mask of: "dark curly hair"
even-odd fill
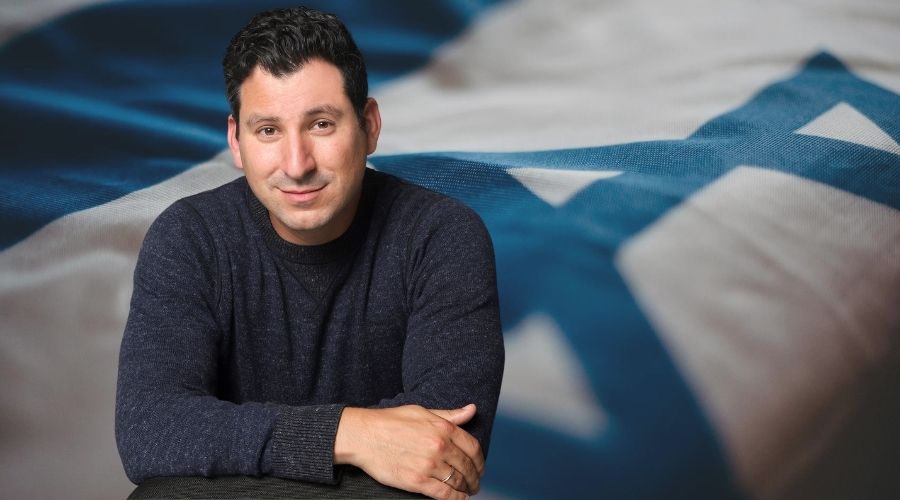
[[[362,128],[366,128],[363,114],[368,94],[367,72],[363,58],[351,35],[343,23],[334,15],[303,7],[267,11],[258,14],[232,38],[225,53],[223,64],[227,98],[233,115],[238,120],[240,108],[240,86],[258,65],[277,78],[297,71],[309,60],[318,58],[331,63],[339,69],[343,77],[345,92],[353,106]]]

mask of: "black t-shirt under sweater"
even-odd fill
[[[503,357],[493,252],[489,237],[477,214],[454,200],[372,170],[366,170],[359,210],[349,230],[334,242],[312,247],[294,246],[277,236],[261,203],[253,195],[244,178],[176,202],[159,216],[147,233],[136,268],[131,308],[121,348],[116,409],[116,437],[126,471],[134,483],[155,476],[266,475],[326,483],[337,482],[333,460],[334,437],[343,406],[382,407],[416,404],[431,408],[453,408],[475,402],[479,413],[464,428],[478,438],[486,454],[502,376]]]

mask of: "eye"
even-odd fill
[[[320,130],[324,130],[330,127],[331,123],[327,121],[323,120],[319,120],[314,123],[314,128]]]
[[[256,131],[257,136],[262,140],[268,141],[270,139],[274,140],[278,138],[279,134],[279,129],[274,126],[269,125],[259,127]]]

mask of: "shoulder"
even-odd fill
[[[493,246],[488,230],[480,217],[474,210],[453,198],[384,173],[373,172],[373,176],[380,184],[376,213],[380,211],[386,234],[391,236],[381,238],[382,243],[391,242],[398,246],[408,265],[414,268],[436,265],[455,267],[473,265],[477,267],[493,269],[494,255]]]
[[[179,214],[192,213],[196,216],[205,219],[211,219],[230,216],[239,212],[242,207],[246,207],[247,193],[249,188],[246,179],[242,176],[234,180],[212,189],[182,198],[171,205],[167,210]]]
[[[246,211],[246,180],[242,177],[213,189],[179,199],[163,210],[151,225],[145,236],[142,247],[142,253],[152,252],[157,253],[174,250],[179,250],[189,254],[211,254],[224,234],[247,225],[241,223],[241,210]]]
[[[479,215],[473,210],[452,197],[434,191],[382,172],[372,171],[366,173],[378,187],[377,207],[387,210],[386,216],[394,223],[399,223],[416,232],[450,226],[471,226],[484,229],[484,225]]]
[[[240,211],[246,206],[247,186],[245,177],[241,177],[230,182],[212,189],[179,199],[164,209],[152,224],[150,234],[167,231],[176,231],[194,228],[205,227],[209,230],[219,227],[228,227],[235,217],[240,217]]]

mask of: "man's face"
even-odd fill
[[[359,201],[367,154],[374,152],[380,129],[380,117],[376,102],[370,98],[363,114],[368,128],[363,131],[343,86],[343,78],[338,67],[318,59],[309,61],[294,73],[278,78],[257,67],[240,87],[240,124],[230,115],[228,122],[229,145],[236,165],[243,170],[253,192],[268,210],[273,227],[282,238],[295,244],[314,245],[325,243],[339,237],[352,222]]]

